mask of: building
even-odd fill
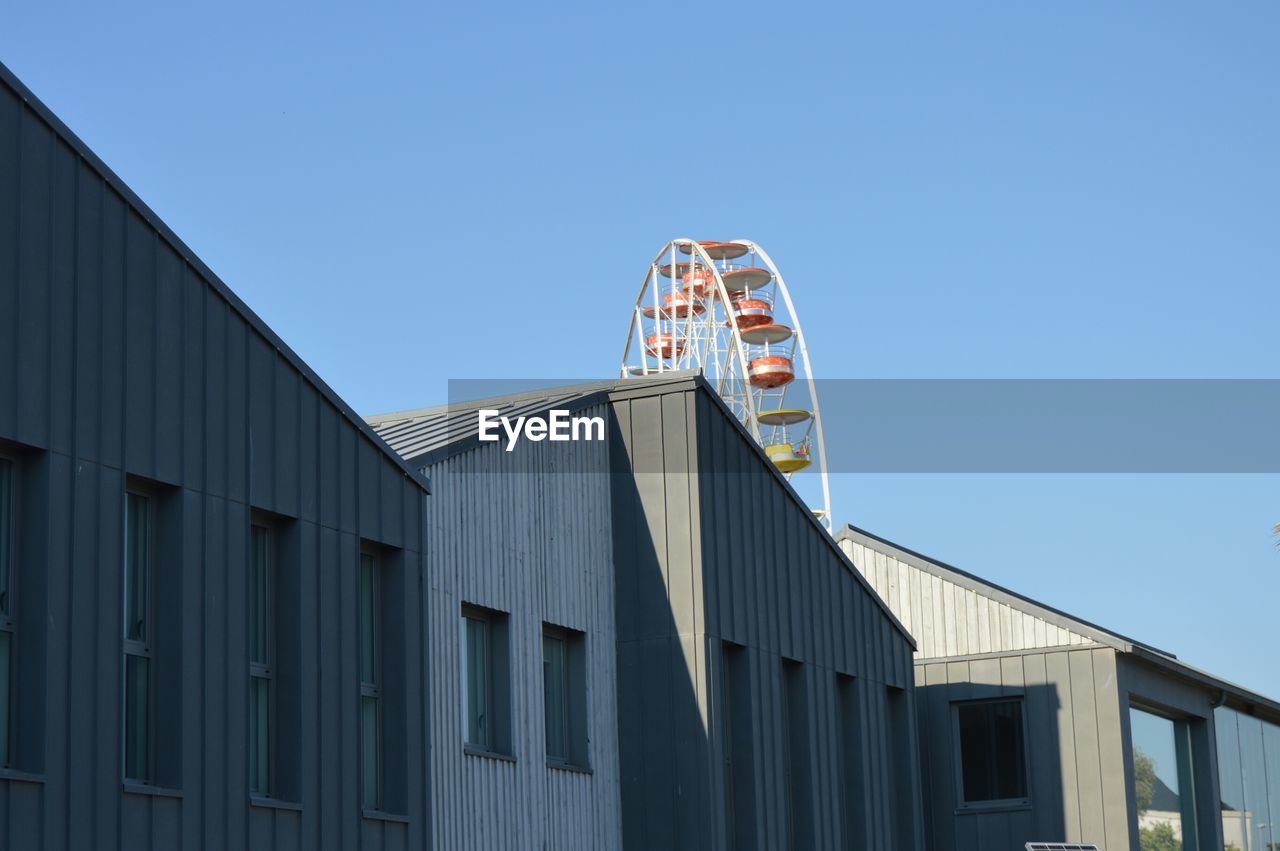
[[[0,67],[0,729],[0,847],[19,849],[691,848],[820,847],[919,849],[922,834],[910,637],[700,376],[583,387],[492,403],[503,410],[564,408],[601,419],[598,441],[526,444],[508,453],[427,411],[364,422],[10,72]]]
[[[1074,617],[854,527],[846,527],[835,536],[845,551],[918,641],[915,664],[927,847],[936,851],[983,851],[994,848],[1021,848],[1026,841],[1093,843],[1105,851],[1158,849],[1268,851],[1280,846],[1275,826],[1280,824],[1280,704],[1182,663],[1171,654]]]
[[[425,633],[420,585],[427,481],[398,457],[100,161],[8,71],[0,65],[0,846],[7,849],[283,849],[422,848],[428,839],[429,792],[424,745]]]
[[[921,838],[910,637],[702,377],[688,371],[665,378],[582,385],[369,418],[382,437],[433,482],[426,533],[432,654],[442,673],[431,716],[433,823],[437,848],[506,847],[528,835],[530,847],[917,849]],[[492,443],[478,440],[478,410],[490,409],[512,418],[545,416],[553,410],[602,420],[603,441]],[[498,730],[481,746],[471,703],[466,695],[489,691]],[[580,661],[558,689],[544,686],[567,656],[571,672],[576,646]]]

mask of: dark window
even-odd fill
[[[124,711],[124,772],[127,779],[148,783],[152,781],[152,671],[154,656],[152,641],[152,508],[149,496],[129,491],[126,496],[124,540],[124,670],[125,688]]]
[[[862,763],[862,731],[859,721],[857,682],[852,676],[837,673],[838,733],[840,758],[841,794],[842,807],[841,816],[844,839],[843,847],[847,849],[860,849],[866,846],[866,824],[864,786]]]
[[[272,791],[272,760],[275,711],[275,647],[276,643],[274,542],[271,530],[264,526],[254,524],[251,528],[248,609],[249,633],[249,787],[252,794],[269,795]]]
[[[547,758],[551,763],[584,767],[588,766],[587,747],[585,653],[585,634],[544,623],[543,640],[544,718]]]
[[[10,722],[12,707],[11,687],[13,668],[12,654],[14,645],[13,596],[13,574],[15,514],[14,501],[14,464],[6,458],[0,458],[0,766],[8,766],[10,762]]]
[[[508,673],[507,617],[504,613],[464,604],[461,618],[462,674],[461,689],[465,744],[474,750],[510,755],[510,690]]]
[[[749,650],[743,646],[727,642],[722,644],[723,672],[722,699],[725,743],[724,750],[727,796],[727,830],[730,848],[747,849],[756,847],[754,782],[752,701]]]
[[[961,801],[966,804],[999,801],[1018,801],[1027,799],[1026,761],[1022,704],[1021,698],[955,704],[960,749]]]
[[[800,662],[782,659],[783,694],[784,768],[787,782],[790,835],[790,847],[798,849],[813,848],[815,843],[812,819],[812,794],[810,778],[809,725],[804,667]]]
[[[382,730],[381,679],[382,657],[381,624],[381,591],[376,559],[371,553],[362,553],[360,560],[360,579],[361,717],[362,790],[363,807],[377,809],[382,805]]]

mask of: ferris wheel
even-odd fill
[[[622,377],[650,376],[683,369],[700,369],[734,414],[788,480],[801,471],[817,472],[817,492],[808,498],[814,515],[829,531],[831,527],[829,484],[817,391],[801,326],[785,281],[764,249],[749,240],[715,242],[677,238],[667,242],[650,263],[632,312],[621,367]]]

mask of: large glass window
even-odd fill
[[[1185,849],[1192,851],[1197,847],[1195,813],[1191,768],[1190,729],[1186,721],[1164,717],[1133,706],[1130,711],[1131,755],[1135,785],[1135,798],[1139,827],[1139,844],[1141,849]]]
[[[1223,706],[1215,711],[1219,780],[1221,792],[1224,846],[1227,851],[1278,851],[1280,845],[1280,777],[1280,726]]]
[[[362,552],[360,562],[361,712],[362,798],[365,808],[377,809],[381,806],[382,742],[381,671],[382,667],[380,586],[376,560],[372,554]]]
[[[152,515],[150,498],[139,493],[127,492],[126,497],[124,540],[124,593],[123,610],[125,699],[124,704],[124,772],[127,779],[149,783],[152,779],[152,679],[153,655],[152,634]]]
[[[471,605],[463,605],[460,640],[462,677],[461,686],[464,741],[467,746],[478,751],[510,755],[507,617],[504,613]]]
[[[272,791],[272,753],[275,710],[273,681],[275,677],[275,616],[274,609],[275,589],[273,543],[271,529],[255,524],[251,530],[248,608],[250,657],[249,664],[249,784],[251,793],[268,796]]]
[[[14,643],[13,637],[14,627],[12,602],[13,592],[12,584],[14,551],[14,464],[6,458],[0,458],[0,767],[8,766],[10,761],[10,740],[12,655]]]
[[[1022,697],[955,703],[955,720],[959,745],[961,801],[965,804],[1021,803],[1028,798]]]

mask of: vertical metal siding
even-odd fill
[[[425,493],[233,304],[79,147],[23,100],[6,76],[0,80],[0,437],[31,448],[47,495],[27,509],[23,530],[47,556],[47,587],[21,591],[47,593],[44,694],[19,697],[39,701],[46,716],[40,779],[0,778],[0,847],[19,848],[396,848],[425,846],[428,811],[421,736],[421,629],[415,604],[407,638],[409,764],[408,823],[362,820],[357,789],[354,566],[361,537],[401,548],[416,586]],[[182,639],[180,797],[123,792],[120,759],[120,522],[126,474],[172,485],[181,522],[181,554],[160,569],[182,571]],[[246,786],[246,675],[244,575],[250,507],[297,518],[303,550],[302,810],[249,808]]]
[[[434,491],[427,508],[429,669],[432,681],[429,727],[435,847],[460,850],[501,848],[592,849],[615,848],[621,844],[621,812],[618,747],[613,559],[607,445],[603,442],[524,442],[508,454],[500,444],[483,444],[427,467]],[[460,612],[463,601],[508,613],[514,762],[464,754],[461,715]],[[590,774],[553,768],[546,764],[543,713],[542,628],[544,621],[586,632]],[[578,416],[608,416],[603,405],[574,412]]]
[[[727,848],[727,844],[722,640],[745,646],[750,674],[755,834],[761,847],[787,847],[789,832],[783,758],[781,659],[785,657],[804,663],[811,750],[809,764],[814,830],[822,846],[901,850],[921,847],[918,812],[914,841],[891,835],[891,770],[884,744],[889,729],[887,687],[905,688],[906,707],[911,707],[911,645],[767,467],[757,451],[702,391],[681,391],[614,402],[617,452],[632,472],[615,477],[614,504],[618,580],[619,688],[624,735],[622,761],[625,841],[629,848]],[[866,835],[846,840],[840,815],[842,776],[835,689],[837,672],[853,675],[858,696],[862,763],[868,821],[856,827]],[[909,782],[917,781],[917,766],[908,760]]]
[[[921,569],[868,545],[847,539],[840,542],[841,547],[918,642],[916,657],[922,659],[1076,645],[1091,644],[1093,640],[1068,628],[1047,622],[1042,618]]]
[[[916,669],[922,756],[926,784],[928,847],[937,851],[974,851],[995,847],[1019,847],[1028,840],[1097,843],[1100,848],[1118,851],[1129,846],[1125,785],[1125,748],[1121,745],[1116,653],[1112,648],[1092,646],[1024,652],[1001,657],[918,663]],[[959,813],[955,758],[957,752],[952,701],[1014,695],[1024,697],[1031,808],[1021,810]]]

